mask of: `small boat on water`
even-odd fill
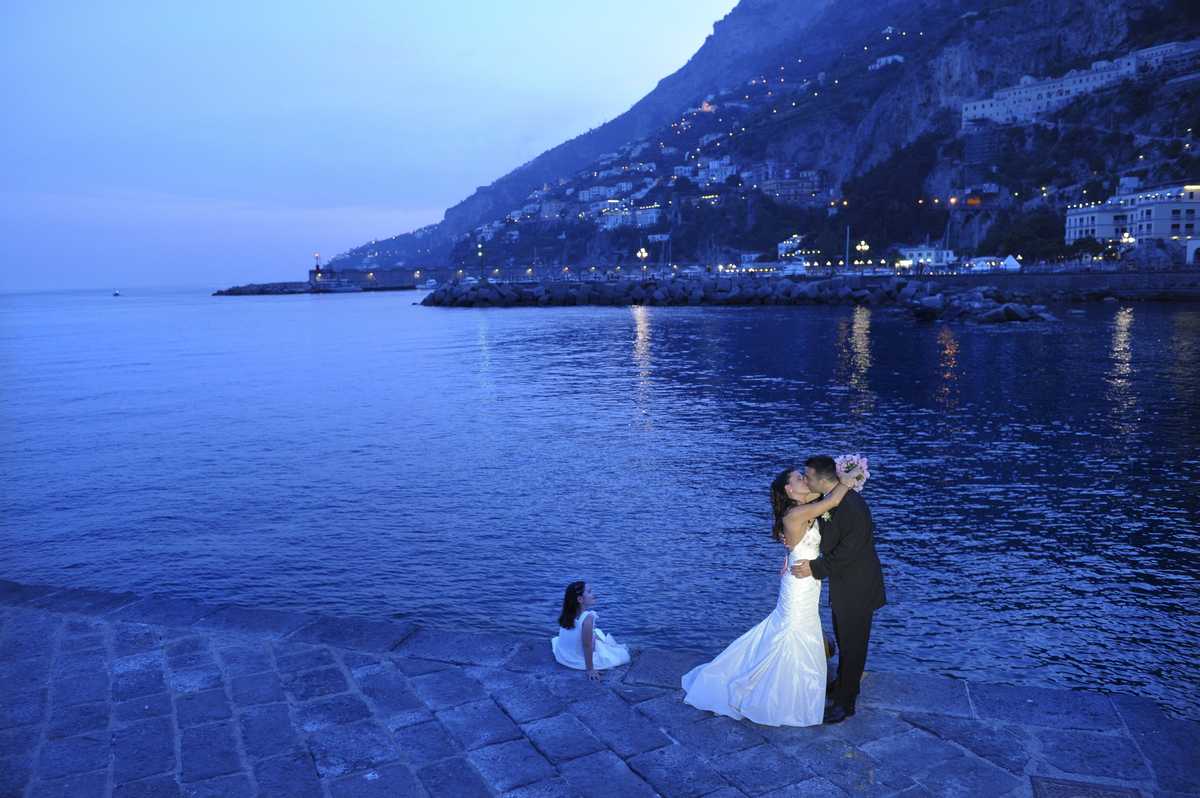
[[[115,289],[114,289],[112,293],[113,298],[114,297],[118,297],[121,295],[120,294],[119,290]]]
[[[438,282],[436,279],[431,278],[426,280],[420,284],[419,288],[426,290],[432,290],[437,288]]]

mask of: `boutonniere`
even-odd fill
[[[831,512],[827,511],[821,515],[820,519],[827,522],[831,521],[832,515],[831,517]]]

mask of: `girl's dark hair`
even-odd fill
[[[573,628],[580,609],[580,602],[586,586],[586,581],[576,581],[569,584],[565,591],[562,608],[558,621],[559,625],[565,629]]]
[[[795,469],[789,467],[777,475],[771,484],[771,504],[773,512],[773,522],[772,535],[775,540],[782,543],[785,539],[783,518],[787,511],[798,503],[789,497],[785,489]]]

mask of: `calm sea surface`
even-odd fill
[[[591,308],[455,310],[413,307],[414,294],[215,298],[193,293],[0,294],[0,578],[344,614],[410,617],[434,625],[551,635],[563,586],[578,577],[593,581],[605,630],[633,643],[715,650],[773,608],[782,550],[769,539],[768,483],[777,471],[811,453],[863,452],[872,459],[868,490],[891,603],[877,615],[870,666],[1029,685],[1109,689],[1147,694],[1186,717],[1200,718],[1197,575],[1200,571],[1200,306],[1094,304],[1052,326],[968,327],[921,325],[877,310],[813,308]]]

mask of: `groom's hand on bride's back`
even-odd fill
[[[811,577],[812,573],[810,565],[808,560],[801,560],[790,569],[794,577],[800,578]]]

